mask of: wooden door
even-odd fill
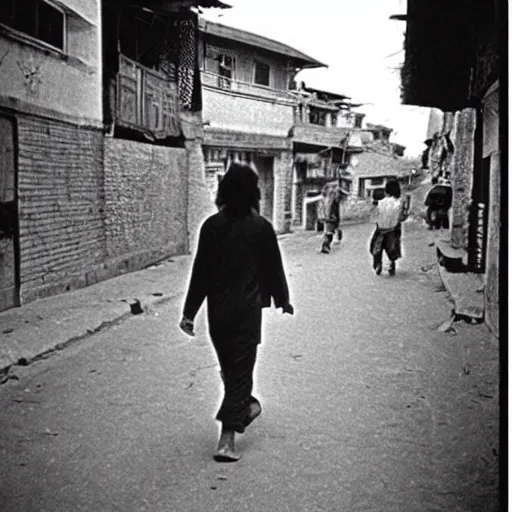
[[[16,185],[15,145],[14,140],[14,122],[7,118],[0,116],[0,311],[19,305],[18,251],[18,219]]]

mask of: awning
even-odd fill
[[[322,161],[321,157],[316,153],[296,153],[295,156],[295,162],[299,163],[303,163],[305,162],[309,164],[320,165]]]

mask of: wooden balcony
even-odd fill
[[[179,118],[179,98],[176,84],[161,74],[138,63],[120,54],[119,59],[119,71],[117,77],[115,89],[115,125],[151,134],[156,139],[179,136],[181,132]]]

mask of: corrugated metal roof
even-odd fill
[[[327,65],[289,46],[271,39],[249,32],[243,30],[202,19],[199,25],[199,29],[204,33],[260,48],[296,59],[302,63],[304,68],[328,67]]]

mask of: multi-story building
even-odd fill
[[[259,173],[262,194],[261,213],[271,221],[277,231],[289,230],[293,152],[291,130],[294,124],[297,99],[290,91],[294,77],[300,69],[324,66],[320,62],[289,46],[255,34],[203,20],[200,24],[200,58],[202,85],[205,165],[207,178],[213,199],[218,181],[231,161],[238,160],[251,163]]]
[[[301,83],[292,92],[297,101],[293,131],[293,141],[294,161],[292,195],[292,212],[293,224],[306,225],[306,215],[304,208],[309,196],[317,196],[326,182],[338,179],[345,198],[352,194],[353,181],[349,165],[351,158],[362,150],[361,128],[365,114],[354,111],[358,105],[351,102],[348,96],[308,87]]]
[[[500,16],[501,5],[498,1],[453,2],[407,0],[407,15],[398,15],[394,18],[406,21],[405,42],[405,60],[401,71],[403,103],[440,109],[444,114],[436,139],[432,138],[427,159],[433,173],[445,175],[449,173],[453,190],[452,218],[449,240],[437,240],[436,251],[443,256],[441,262],[454,264],[459,259],[458,269],[471,276],[481,276],[483,286],[479,282],[474,294],[481,297],[483,288],[483,310],[486,321],[495,334],[499,334],[499,289],[504,281],[499,278],[500,258],[501,154],[508,141],[503,139],[505,132],[499,125],[500,107],[500,95],[506,94],[500,87],[500,50],[506,38],[505,17]]]
[[[410,182],[413,175],[416,170],[407,159],[404,159],[405,146],[389,141],[393,129],[385,126],[367,123],[365,129],[361,133],[363,150],[351,161],[350,169],[353,180],[352,196],[362,199],[373,199],[378,200],[382,199],[387,181],[392,178],[397,178],[405,184]]]
[[[172,254],[186,252],[200,216],[201,181],[188,171],[199,169],[202,162],[199,72],[197,65],[197,18],[190,6],[224,6],[216,0],[149,0],[135,4],[110,0],[1,0],[0,15],[0,311],[34,299],[81,287],[129,270],[134,270]]]
[[[100,0],[24,1],[2,0],[0,10],[0,311],[34,298],[65,290],[74,278],[85,279],[81,269],[94,267],[103,261],[104,243],[102,236],[104,223],[103,192],[101,188],[103,123],[102,102],[101,17]]]

